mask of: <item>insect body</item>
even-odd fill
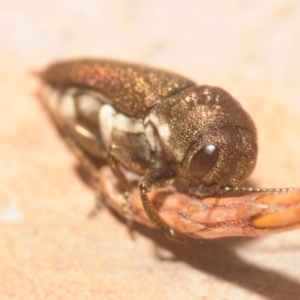
[[[256,130],[253,121],[236,100],[221,88],[204,85],[197,85],[192,81],[175,74],[147,67],[120,62],[101,60],[77,60],[53,64],[40,75],[45,84],[45,98],[69,139],[71,139],[77,150],[81,151],[87,159],[98,157],[105,158],[126,192],[130,192],[132,186],[122,173],[120,166],[143,176],[140,180],[139,187],[144,208],[150,219],[171,238],[181,240],[180,234],[173,231],[159,215],[146,194],[156,188],[172,184],[176,178],[185,184],[189,192],[201,195],[220,193],[224,187],[235,187],[242,183],[251,173],[255,165],[257,152]]]

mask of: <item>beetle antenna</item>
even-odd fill
[[[262,192],[271,193],[280,193],[287,192],[295,190],[295,188],[263,188],[245,187],[238,187],[224,186],[226,187],[222,187],[219,189],[225,193],[264,193]]]

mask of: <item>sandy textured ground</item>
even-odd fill
[[[296,1],[173,1],[81,1],[33,1],[2,0],[0,4],[0,180],[0,299],[252,299],[295,300],[300,298],[300,231],[295,231],[258,239],[235,238],[191,243],[185,247],[167,242],[158,231],[137,226],[132,240],[124,223],[106,208],[93,220],[87,217],[94,205],[94,194],[78,175],[76,160],[63,143],[35,95],[39,83],[28,73],[56,59],[84,56],[108,57],[141,62],[178,72],[202,83],[220,85],[233,94],[253,116],[258,128],[260,152],[257,167],[250,181],[253,185],[274,187],[300,186],[300,137],[299,133],[300,91],[300,4]]]

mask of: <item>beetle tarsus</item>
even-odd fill
[[[128,193],[127,191],[123,193],[123,198],[122,205],[123,215],[126,221],[127,225],[130,230],[131,234],[132,234],[131,230],[133,226],[133,222],[132,218],[131,211],[129,203],[129,191]]]
[[[173,242],[176,242],[182,244],[187,244],[187,238],[181,234],[178,234],[180,233],[174,231],[173,229],[169,227],[169,228],[164,231],[165,235],[167,239]]]

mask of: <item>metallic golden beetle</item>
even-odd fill
[[[250,175],[255,166],[257,154],[257,139],[255,126],[250,116],[233,97],[221,88],[204,85],[199,85],[188,79],[172,73],[144,66],[114,61],[85,59],[56,63],[50,66],[39,75],[45,84],[44,91],[44,98],[60,123],[62,129],[76,153],[83,157],[91,174],[97,175],[97,169],[92,162],[95,158],[105,158],[124,189],[125,195],[131,191],[131,183],[124,175],[120,166],[141,175],[139,186],[144,209],[151,220],[170,238],[180,241],[181,235],[170,228],[160,216],[148,198],[147,193],[156,188],[172,184],[175,179],[183,183],[187,192],[203,196],[216,194],[239,185]]]

